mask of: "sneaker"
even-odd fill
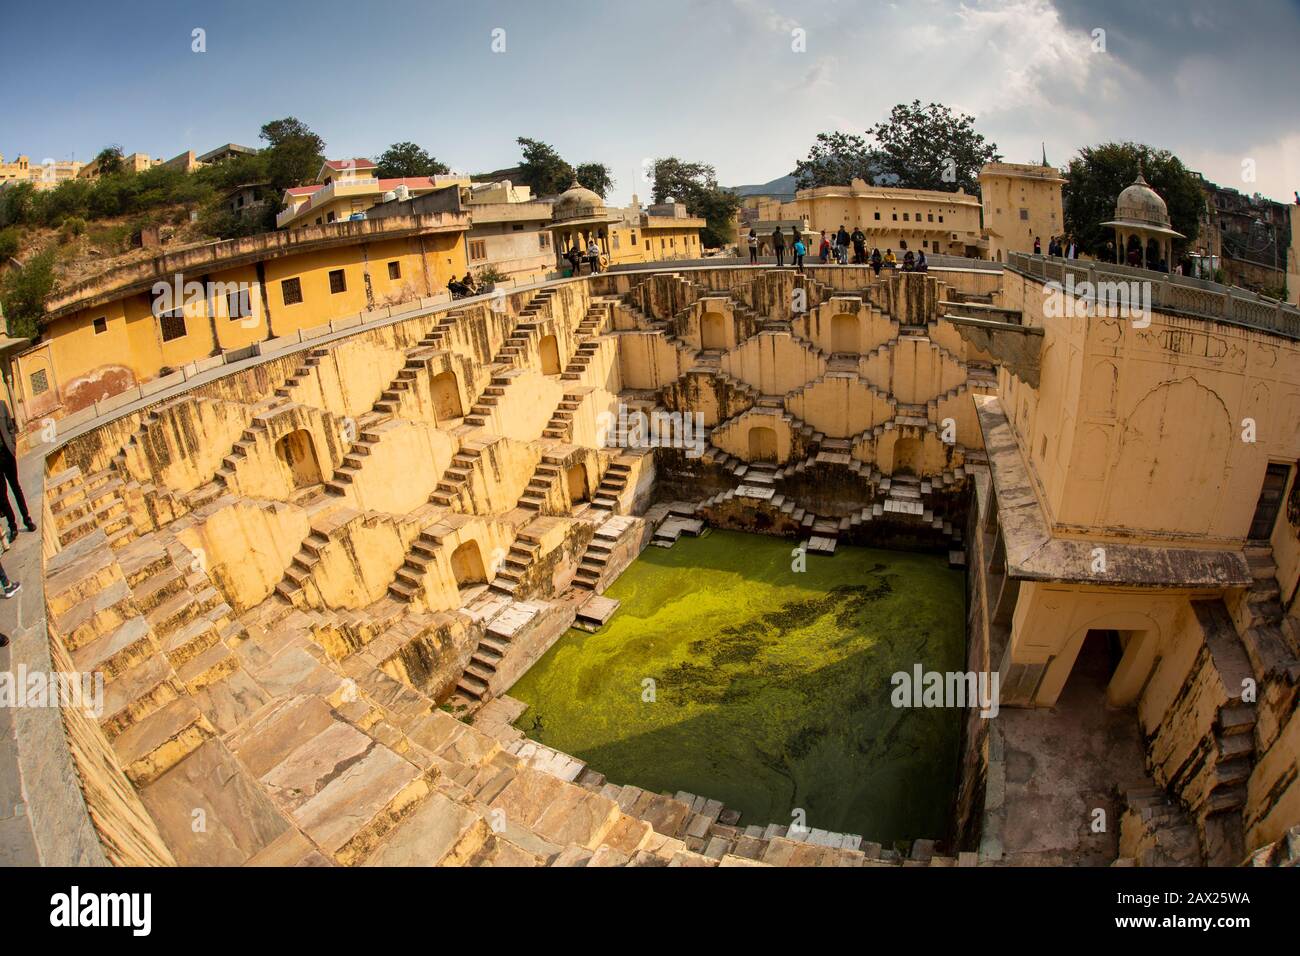
[[[11,598],[17,594],[21,589],[21,583],[17,582],[10,582],[0,593],[0,597],[7,599]]]
[[[34,532],[37,530],[35,524],[30,519],[25,523],[24,530],[28,532]]]

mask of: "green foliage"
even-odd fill
[[[1084,147],[1070,163],[1063,192],[1065,231],[1074,236],[1081,249],[1098,258],[1114,260],[1114,230],[1099,224],[1113,219],[1119,193],[1136,179],[1140,162],[1145,179],[1167,204],[1173,229],[1187,236],[1187,243],[1176,243],[1175,260],[1181,254],[1178,250],[1195,241],[1199,228],[1199,215],[1204,205],[1204,198],[1197,178],[1171,152],[1129,142]]]
[[[377,160],[378,176],[388,178],[432,176],[449,173],[449,167],[438,161],[421,147],[412,142],[406,141],[390,145]]]
[[[0,272],[7,265],[10,258],[16,256],[21,245],[21,234],[19,228],[14,225],[0,230]]]
[[[479,270],[475,278],[478,284],[485,289],[489,289],[497,283],[504,281],[509,277],[504,273],[500,272],[495,266],[489,265]]]
[[[873,182],[876,174],[875,157],[866,139],[858,135],[836,132],[818,134],[807,158],[797,162],[794,172],[799,188],[813,188],[834,185],[846,185],[856,178],[861,179],[869,183]]]
[[[978,171],[983,164],[1001,159],[996,147],[975,130],[973,115],[955,113],[951,108],[935,102],[925,105],[918,100],[894,106],[886,120],[866,130],[868,138],[842,133],[820,133],[807,159],[797,162],[795,173],[801,187],[847,184],[854,177],[902,188],[955,192],[959,188],[970,194],[979,194]]]
[[[265,152],[266,173],[276,194],[282,194],[284,190],[311,181],[319,170],[324,160],[325,141],[294,116],[264,123],[259,136],[269,144]]]
[[[86,223],[85,219],[78,216],[71,216],[65,219],[60,229],[60,243],[66,243],[84,234],[86,229]]]
[[[123,160],[123,151],[121,145],[111,145],[104,148],[98,153],[93,161],[100,176],[111,176],[118,175],[124,171]]]
[[[575,178],[574,168],[560,157],[553,147],[540,141],[522,137],[516,139],[523,151],[523,162],[519,165],[524,184],[528,185],[536,196],[554,195],[568,188]]]
[[[55,278],[54,271],[55,251],[51,248],[33,257],[20,268],[12,268],[6,272],[0,284],[0,298],[11,335],[19,337],[31,337],[37,333],[39,317],[44,313],[44,303],[54,285]]]
[[[576,178],[580,185],[596,193],[603,198],[607,197],[609,191],[613,188],[615,181],[609,168],[604,164],[593,162],[579,164],[576,168]]]
[[[734,218],[742,202],[738,196],[718,186],[714,168],[706,164],[684,162],[674,156],[654,160],[652,175],[654,182],[653,201],[660,204],[671,198],[685,204],[689,213],[707,220],[700,240],[705,247],[716,248],[727,244],[734,239]]]

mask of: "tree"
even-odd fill
[[[294,116],[267,122],[261,129],[259,136],[268,143],[266,163],[267,172],[273,188],[279,193],[288,188],[308,182],[315,176],[324,160],[323,153],[325,145],[323,139]]]
[[[122,147],[118,145],[111,145],[102,149],[96,156],[93,162],[100,176],[113,176],[122,173],[124,169]]]
[[[734,219],[741,202],[739,197],[717,185],[715,168],[706,164],[684,162],[674,156],[654,160],[652,174],[654,182],[653,195],[654,202],[659,203],[672,199],[685,203],[688,213],[706,219],[706,227],[702,235],[703,246],[716,248],[734,241]]]
[[[18,337],[32,337],[37,333],[39,321],[45,310],[45,301],[54,285],[54,249],[51,248],[31,258],[24,266],[9,269],[0,285],[0,298],[11,335]]]
[[[553,195],[563,191],[571,185],[575,177],[575,172],[572,166],[563,160],[552,146],[537,140],[521,137],[516,140],[523,150],[523,160],[519,168],[525,185],[529,186],[533,194],[537,196]]]
[[[979,194],[978,172],[985,163],[997,161],[1001,158],[994,143],[987,143],[982,135],[974,130],[974,116],[954,113],[949,107],[933,102],[925,106],[915,99],[911,104],[896,104],[887,120],[867,130],[875,141],[874,151],[881,175],[896,187],[954,192],[959,188],[970,194]]]
[[[1139,171],[1139,161],[1145,179],[1167,204],[1173,229],[1186,235],[1188,240],[1176,242],[1176,248],[1185,249],[1198,235],[1200,214],[1205,201],[1197,178],[1169,151],[1130,142],[1084,147],[1070,162],[1063,191],[1064,221],[1066,232],[1074,236],[1081,249],[1099,258],[1113,260],[1114,230],[1099,224],[1114,218],[1116,200],[1122,190],[1133,183]]]
[[[580,185],[596,193],[603,198],[607,197],[608,192],[613,188],[615,181],[609,168],[605,164],[589,162],[578,165],[575,174]]]
[[[871,149],[865,138],[856,135],[835,132],[818,134],[807,158],[797,162],[794,172],[798,188],[811,188],[834,185],[846,185],[856,178],[873,184],[877,174],[878,154]]]
[[[419,145],[408,141],[391,144],[380,156],[377,162],[379,177],[388,178],[425,177],[449,173],[449,167],[438,161]]]

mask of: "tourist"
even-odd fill
[[[447,282],[447,287],[453,299],[457,299],[462,298],[468,295],[468,289],[454,276]]]
[[[882,268],[883,260],[880,252],[878,248],[873,248],[870,261],[871,267],[876,275],[878,276]]]
[[[1052,236],[1049,240],[1048,253],[1049,257],[1058,257],[1060,254],[1060,249],[1056,237]]]
[[[851,236],[851,240],[854,248],[854,264],[865,264],[866,260],[865,245],[866,237],[859,224],[855,229]]]
[[[752,266],[758,264],[758,237],[755,229],[751,228],[748,235],[749,262]]]
[[[571,245],[564,257],[570,262],[573,277],[581,276],[581,256],[576,245]]]
[[[836,235],[836,252],[837,262],[842,265],[847,264],[848,260],[848,249],[850,241],[850,236],[842,223]]]
[[[796,238],[792,246],[792,251],[793,261],[797,271],[803,273],[803,260],[807,250],[802,238],[798,238],[796,233]]]
[[[795,244],[801,241],[802,235],[800,230],[797,225],[791,229],[792,231],[789,244],[792,250],[792,256],[793,254],[793,248]]]
[[[1033,254],[1036,256],[1041,255],[1041,242],[1040,237],[1036,236],[1034,240],[1033,247]]]
[[[820,232],[819,255],[819,260],[822,265],[827,264],[829,261],[831,246],[824,229]]]
[[[10,488],[17,505],[26,531],[33,532],[37,529],[32,520],[19,480],[16,449],[16,426],[6,403],[0,401],[0,463],[0,509],[7,523],[7,542],[13,542],[18,532],[17,521],[9,500]]]
[[[924,250],[922,250],[918,253],[914,268],[918,272],[928,272],[928,264]]]
[[[1073,237],[1071,235],[1068,239],[1067,249],[1065,254],[1067,259],[1075,259],[1077,254],[1076,244]]]
[[[887,248],[883,261],[884,267],[891,270],[896,269],[897,265],[897,259],[891,248]]]
[[[915,257],[911,250],[907,250],[904,256],[902,266],[902,271],[912,272]]]
[[[587,249],[587,255],[590,266],[590,270],[591,274],[596,274],[600,272],[601,247],[594,236],[589,242]]]
[[[0,598],[8,599],[14,597],[21,589],[21,584],[16,582],[11,582],[7,576],[2,565],[0,565]],[[0,632],[0,647],[7,646],[10,642],[9,636]]]
[[[783,267],[784,263],[785,238],[781,231],[779,224],[775,229],[772,235],[772,241],[777,267]]]
[[[471,273],[467,272],[461,280],[461,284],[466,290],[468,295],[476,295],[480,293],[481,289]]]

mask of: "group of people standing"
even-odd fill
[[[1047,255],[1051,257],[1066,258],[1072,259],[1077,258],[1077,249],[1076,244],[1072,236],[1050,236]],[[1033,251],[1035,255],[1041,255],[1041,238],[1036,236],[1034,240]]]
[[[884,269],[899,269],[899,261],[891,247],[882,255],[878,248],[873,248],[869,254],[866,249],[866,236],[859,226],[850,234],[843,225],[830,237],[824,229],[819,234],[818,255],[820,263],[827,264],[833,259],[839,265],[849,265],[849,247],[853,249],[852,264],[869,265],[877,275]],[[778,267],[784,267],[787,247],[791,253],[791,263],[799,273],[803,271],[804,259],[808,252],[808,247],[800,230],[795,226],[787,238],[779,225],[770,236],[770,243]],[[928,271],[928,262],[923,250],[916,254],[909,250],[905,250],[901,266],[902,271]],[[747,238],[750,265],[759,264],[760,238],[752,227]]]
[[[584,259],[588,262],[590,274],[598,274],[601,270],[601,259],[602,253],[599,243],[593,237],[589,242],[584,252],[578,242],[571,246],[563,256],[571,264],[573,277],[581,274],[581,266]]]

